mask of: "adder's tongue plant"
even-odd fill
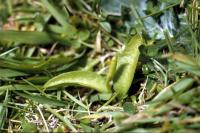
[[[114,89],[117,93],[119,97],[119,98],[123,98],[126,94],[127,95],[129,89],[132,83],[133,78],[135,73],[138,62],[139,56],[140,55],[139,46],[142,45],[143,41],[142,37],[138,35],[134,35],[129,42],[125,47],[125,48],[122,52],[118,54],[116,71],[114,75],[113,83]]]
[[[0,132],[45,132],[49,133],[80,132],[179,132],[199,132],[200,128],[200,77],[200,37],[200,18],[200,4],[198,0],[165,0],[161,1],[155,0],[0,0]]]
[[[138,61],[140,53],[139,50],[139,46],[143,43],[142,39],[143,40],[141,36],[137,35],[136,35],[131,38],[131,39],[127,45],[126,45],[124,50],[116,55],[116,57],[113,57],[113,59],[109,68],[109,71],[106,77],[101,76],[93,72],[87,71],[78,71],[68,72],[57,76],[49,80],[44,86],[45,89],[52,87],[65,86],[69,86],[76,85],[97,90],[98,92],[102,92],[106,93],[111,92],[112,85],[111,87],[109,83],[109,82],[113,80],[113,87],[119,98],[122,98],[127,95],[127,93],[131,85],[134,76]]]

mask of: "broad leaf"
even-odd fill
[[[80,86],[96,90],[100,92],[110,92],[109,88],[107,88],[106,83],[106,82],[105,78],[93,72],[87,71],[74,71],[66,73],[57,76],[49,80],[44,86],[45,90],[47,88],[53,87],[68,86]]]
[[[142,43],[142,38],[138,35],[137,35],[133,37],[127,45],[124,51],[118,55],[117,63],[117,67],[116,72],[114,76],[114,90],[119,94],[117,95],[121,98],[126,95],[131,85],[135,72],[138,61],[139,55],[140,55],[139,48],[139,47]]]

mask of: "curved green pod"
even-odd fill
[[[139,50],[139,46],[141,45],[143,41],[141,37],[139,35],[135,35],[126,46],[125,50],[121,53],[119,53],[117,61],[117,66],[113,81],[114,81],[114,89],[117,93],[119,98],[123,98],[127,93],[130,87],[134,76],[138,61],[140,53]]]
[[[73,72],[69,72],[61,74],[51,79],[44,85],[44,89],[50,88],[52,87],[69,86],[80,86],[91,89],[97,90],[98,92],[102,92],[106,93],[111,91],[110,90],[106,85],[106,81],[105,78],[93,72],[89,71],[71,71]]]

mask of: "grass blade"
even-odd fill
[[[64,91],[63,91],[66,96],[67,94],[67,98],[68,97],[73,101],[79,105],[86,109],[88,109],[88,107],[82,103],[82,102],[78,100],[70,94],[68,92]]]
[[[61,11],[60,12],[58,8],[56,8],[56,6],[52,3],[51,3],[47,0],[41,0],[41,1],[43,4],[55,18],[62,26],[64,26],[68,25],[67,21],[67,17],[65,16],[64,15]]]
[[[29,85],[18,84],[14,84],[12,85],[8,85],[0,86],[0,92],[3,91],[9,90],[12,91],[16,91],[19,90],[17,91],[21,90],[23,91],[24,90],[33,91],[37,91],[37,89],[36,88]],[[36,86],[40,88],[42,87],[40,86]]]
[[[22,72],[10,69],[0,69],[0,79],[3,78],[8,78],[22,76],[27,76],[27,74]]]
[[[7,111],[8,96],[8,92],[7,90],[5,98],[3,102],[0,106],[0,129],[2,129],[4,125],[7,114],[8,109]]]
[[[183,79],[179,81],[173,85],[171,85],[165,88],[155,97],[154,98],[152,101],[154,102],[165,101],[170,99],[170,98],[176,94],[177,94],[184,91],[192,86],[194,82],[194,79],[192,78],[187,78]]]
[[[76,28],[68,23],[67,20],[68,17],[60,10],[52,3],[51,3],[47,0],[41,0],[42,2],[49,11],[55,18],[63,27],[68,28],[68,31],[70,31],[70,33],[74,33],[76,32]]]
[[[59,101],[55,99],[44,97],[45,96],[31,95],[15,91],[13,92],[20,96],[34,101],[42,104],[46,104],[54,106],[65,106],[68,104],[62,101]]]
[[[29,31],[4,31],[0,30],[0,41],[14,42],[30,44],[47,44],[53,42],[53,39],[45,32]]]
[[[47,110],[51,113],[53,114],[58,118],[68,127],[74,132],[77,132],[76,128],[75,128],[69,120],[65,117],[65,118],[51,108],[47,105],[44,105]]]

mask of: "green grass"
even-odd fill
[[[27,0],[14,1],[8,0],[0,0],[0,128],[1,132],[111,132],[198,132],[200,129],[200,55],[200,36],[199,1],[175,1],[169,0],[154,2],[153,1],[143,2],[139,0],[127,3],[119,0],[112,1],[100,0],[64,0],[60,1],[46,0],[27,1]]]

